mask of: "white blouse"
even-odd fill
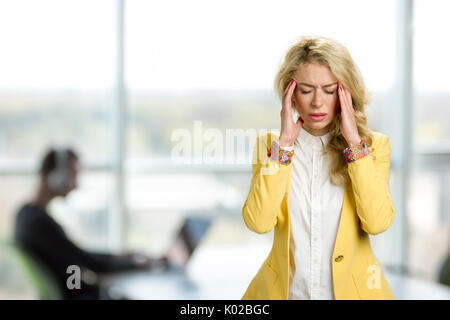
[[[332,257],[344,196],[344,187],[332,184],[330,178],[331,162],[322,153],[330,138],[331,132],[319,137],[312,135],[303,128],[294,144],[294,154],[293,158],[288,201],[290,218],[290,283],[288,299],[334,299],[332,275]]]

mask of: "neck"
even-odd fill
[[[44,209],[46,209],[50,201],[56,196],[45,187],[41,184],[37,192],[32,201],[33,204]]]
[[[330,132],[329,128],[324,129],[326,130],[316,131],[310,128],[307,128],[306,126],[302,128],[306,130],[304,131],[306,131],[310,134],[317,137],[319,136],[323,136]]]

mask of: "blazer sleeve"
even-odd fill
[[[261,134],[257,137],[253,154],[252,167],[252,171],[253,175],[251,180],[249,192],[246,200],[243,206],[242,213],[245,224],[251,230],[260,234],[269,232],[277,225],[277,216],[281,209],[281,204],[287,189],[287,185],[292,164],[287,165],[283,165],[271,159],[267,155],[268,149],[271,144],[272,140],[277,138],[270,133]]]
[[[388,135],[378,134],[377,141],[378,142],[374,153],[375,159],[370,155],[358,160],[352,162],[348,164],[348,170],[355,198],[357,214],[360,220],[362,229],[369,234],[378,234],[388,229],[392,223],[394,218],[394,209],[389,187],[390,167],[390,158],[391,150]]]

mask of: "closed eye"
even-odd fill
[[[312,91],[301,91],[302,94],[307,94],[311,92]],[[335,93],[335,91],[330,92],[326,91],[325,90],[326,93],[331,95]]]

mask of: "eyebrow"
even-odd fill
[[[315,88],[315,86],[313,86],[313,85],[301,82],[302,83],[297,83],[300,85],[302,85]],[[334,83],[329,84],[322,86],[324,87],[328,87],[339,84],[336,82]]]

